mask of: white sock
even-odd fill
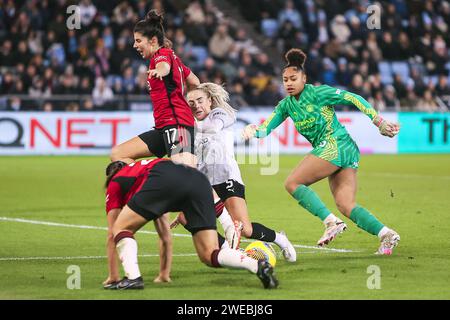
[[[137,242],[132,238],[122,238],[116,245],[117,251],[125,272],[125,276],[130,280],[135,279],[141,276],[138,264],[137,257]]]
[[[225,207],[224,206],[222,214],[217,218],[221,224],[223,228],[223,230],[227,230],[230,226],[234,228],[234,223],[229,213]]]
[[[289,242],[287,237],[286,236],[286,235],[276,232],[276,237],[274,241],[274,243],[280,247],[282,249],[286,248],[288,246]]]
[[[334,214],[330,213],[325,219],[323,222],[326,227],[327,225],[327,224],[337,221],[338,219]]]
[[[220,265],[224,267],[233,268],[245,269],[251,272],[256,274],[258,269],[258,264],[257,260],[249,257],[245,254],[237,250],[226,248],[228,249],[222,249],[220,250],[217,258]]]
[[[230,248],[230,246],[228,242],[228,241],[225,240],[221,247],[221,249],[225,249]]]
[[[381,240],[386,234],[386,233],[390,231],[390,229],[385,226],[380,230],[379,234],[378,232],[378,236]]]

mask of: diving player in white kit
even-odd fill
[[[296,262],[296,251],[284,233],[274,231],[259,223],[251,222],[248,213],[245,197],[245,188],[238,165],[234,157],[234,135],[233,126],[236,121],[236,110],[229,105],[229,94],[222,86],[212,83],[204,83],[188,93],[188,101],[196,121],[195,153],[198,159],[198,169],[207,176],[213,188],[224,204],[232,219],[238,223],[242,223],[242,233],[244,237],[277,244],[281,249],[286,260],[290,262]],[[233,221],[226,218],[226,211],[219,218],[225,231]],[[235,243],[231,246],[237,248],[239,244]]]

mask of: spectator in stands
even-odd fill
[[[228,31],[228,27],[224,22],[217,27],[216,31],[210,40],[208,46],[209,46],[209,50],[213,58],[220,62],[224,62],[226,59],[231,48],[234,44],[233,38],[229,35]]]
[[[245,96],[243,87],[242,83],[238,82],[235,82],[232,87],[232,88],[229,93],[232,93],[230,97],[230,104],[234,106],[237,109],[239,109],[250,104],[245,100]]]
[[[273,64],[270,62],[269,57],[266,53],[260,53],[256,55],[256,59],[255,64],[258,69],[266,74],[271,76],[275,76],[275,70]]]
[[[191,20],[194,24],[204,24],[206,19],[204,10],[203,9],[199,0],[193,0],[188,6],[185,11],[186,14],[190,16]]]
[[[350,91],[363,97],[366,98],[370,97],[370,92],[366,92],[368,91],[364,88],[364,80],[360,73],[356,73],[353,77],[352,81],[349,87],[349,91]]]
[[[408,36],[406,32],[400,32],[398,37],[399,47],[399,53],[398,55],[400,60],[406,60],[413,56],[413,49],[410,43],[409,37]]]
[[[241,28],[242,29],[238,29],[234,40],[234,45],[238,51],[240,51],[244,49],[250,53],[251,54],[258,54],[259,50],[255,45],[252,39],[248,36],[246,30]]]
[[[431,90],[425,90],[423,97],[417,102],[417,104],[416,108],[418,111],[429,112],[435,112],[439,110],[438,105],[434,99]]]
[[[95,107],[92,99],[87,99],[82,102],[82,107],[80,111],[88,112],[93,111],[95,111]]]
[[[407,111],[412,111],[415,109],[418,102],[418,97],[415,92],[413,88],[408,88],[405,98],[400,100],[401,109]]]
[[[7,40],[3,42],[0,52],[0,66],[9,67],[15,66],[17,63],[17,61],[14,55],[12,48],[12,42],[9,40]]]
[[[53,104],[50,102],[45,102],[42,107],[42,111],[47,112],[52,112],[54,108],[53,109]]]
[[[399,110],[400,104],[400,103],[396,95],[395,88],[391,85],[389,85],[385,87],[384,94],[384,99],[386,103],[386,107],[389,108],[397,110]]]
[[[323,15],[319,15],[317,30],[318,31],[314,30],[312,35],[311,40],[316,39],[319,43],[324,44],[328,42],[330,40],[330,36],[329,32],[326,17],[324,13]],[[315,33],[317,33],[317,36],[315,36]]]
[[[411,68],[411,74],[410,76],[411,78],[414,82],[414,90],[416,95],[419,96],[423,96],[423,94],[426,89],[426,85],[423,78],[424,75],[416,68]]]
[[[22,102],[20,98],[14,96],[10,98],[9,103],[9,108],[6,110],[13,111],[18,111],[22,110]]]
[[[120,75],[123,69],[131,64],[130,55],[130,51],[127,46],[127,42],[125,38],[122,37],[117,40],[117,48],[111,52],[109,59],[110,73],[116,75]]]
[[[332,19],[330,28],[334,37],[336,38],[339,43],[346,43],[350,37],[351,33],[350,29],[346,23],[345,17],[342,15],[338,15]]]
[[[448,76],[445,74],[441,74],[438,79],[438,82],[435,88],[435,92],[437,96],[446,96],[450,95],[450,87],[448,83]]]
[[[51,92],[50,92],[49,88],[44,88],[44,84],[42,79],[38,76],[33,78],[33,82],[28,91],[29,96],[33,98],[47,98],[51,96]]]
[[[72,95],[77,93],[76,89],[75,80],[74,76],[69,74],[65,74],[63,75],[62,75],[60,79],[61,79],[60,84],[54,89],[53,93],[62,95],[60,94]]]
[[[321,82],[324,83],[328,84],[332,86],[336,85],[337,82],[336,77],[336,67],[334,63],[331,59],[327,58],[326,58],[324,59],[323,60],[323,66],[322,68],[323,70],[321,74]]]
[[[381,45],[380,45],[382,53],[384,59],[389,60],[398,60],[400,59],[399,54],[399,47],[398,43],[394,41],[391,32],[386,31],[388,32],[383,32]]]
[[[369,97],[369,102],[377,112],[380,112],[385,110],[386,108],[386,103],[384,99],[382,91],[378,90],[377,91],[376,90],[370,99]]]
[[[70,102],[65,108],[65,111],[72,112],[78,112],[80,109],[79,104],[74,102]]]
[[[450,6],[448,1],[440,0],[419,2],[407,6],[404,0],[381,3],[383,12],[382,32],[366,30],[364,23],[367,19],[366,4],[353,1],[324,1],[260,0],[237,2],[244,16],[262,28],[260,33],[267,38],[255,44],[240,26],[235,26],[232,19],[224,18],[211,1],[198,0],[177,2],[176,10],[172,0],[149,2],[144,0],[132,1],[100,1],[84,0],[79,3],[82,15],[82,30],[67,30],[65,10],[71,1],[6,1],[0,12],[0,79],[8,79],[0,86],[0,95],[8,91],[36,93],[42,89],[35,88],[35,77],[42,79],[43,92],[62,92],[65,68],[70,64],[75,67],[74,73],[81,79],[88,77],[91,84],[95,82],[95,77],[107,77],[112,86],[117,78],[122,84],[113,90],[119,92],[144,92],[142,84],[134,78],[141,59],[134,51],[130,52],[132,39],[132,27],[139,17],[143,17],[150,7],[164,8],[168,15],[166,32],[174,41],[177,54],[207,81],[218,81],[225,78],[226,83],[239,82],[251,99],[255,98],[255,91],[250,84],[250,78],[260,71],[271,76],[279,74],[277,57],[270,53],[269,63],[260,62],[259,45],[269,45],[281,51],[301,46],[309,57],[306,67],[311,81],[334,82],[346,89],[355,73],[362,75],[364,89],[373,95],[385,89],[370,76],[379,74],[379,62],[383,60],[388,67],[382,69],[381,79],[390,83],[390,61],[400,60],[409,64],[411,72],[410,76],[414,83],[413,89],[417,97],[422,97],[427,88],[438,96],[448,92],[447,85],[426,85],[423,80],[430,78],[434,83],[443,72],[448,78],[448,55],[450,16]],[[212,56],[216,59],[215,72],[207,71],[208,77],[202,71],[207,68],[203,62],[206,56]],[[398,97],[403,102],[414,96],[408,90],[406,94],[395,82]],[[221,34],[224,24],[226,31],[224,41],[219,40],[207,50],[213,37]],[[330,61],[337,66],[334,78]],[[250,55],[250,59],[241,53],[244,47]],[[241,56],[253,62],[248,64],[242,62]],[[23,109],[28,107],[25,100],[21,105]],[[75,91],[79,90],[78,83],[74,83]],[[244,74],[248,79],[243,79],[238,73]],[[12,74],[15,82],[9,83]],[[27,69],[32,64],[36,70]],[[22,84],[14,84],[21,79]],[[244,72],[237,71],[242,67]]]
[[[278,21],[270,16],[268,12],[266,11],[261,12],[262,18],[260,25],[260,30],[264,36],[270,39],[274,39],[276,35],[278,30]]]
[[[127,1],[121,1],[113,10],[112,17],[111,22],[112,20],[112,27],[116,34],[122,33],[124,30],[128,30],[132,25],[135,20],[135,15],[132,8]]]
[[[77,89],[77,93],[81,95],[87,95],[92,93],[92,91],[91,82],[89,77],[85,76],[86,77],[82,77],[79,83],[79,85]]]
[[[91,0],[82,0],[79,5],[80,15],[81,24],[86,27],[90,25],[94,18],[97,13],[97,8],[93,5]]]
[[[378,44],[377,40],[376,35],[374,32],[370,32],[368,35],[368,37],[366,43],[366,47],[369,52],[370,56],[377,62],[382,60],[382,52]]]
[[[407,93],[406,87],[400,74],[394,74],[394,80],[392,85],[394,86],[397,96],[400,100],[405,98]]]
[[[348,66],[347,59],[343,57],[342,57],[338,59],[338,63],[336,73],[336,84],[343,87],[348,85],[351,82],[352,78],[351,74],[348,69]]]
[[[13,89],[14,85],[14,81],[13,74],[10,72],[6,72],[8,73],[5,73],[3,78],[1,82],[0,89],[0,94],[3,95],[7,95],[11,93]]]
[[[198,24],[193,21],[189,14],[186,14],[183,21],[182,28],[184,31],[186,35],[192,42],[194,46],[202,46],[206,47],[208,46],[208,42],[210,39],[207,32],[205,25]]]
[[[285,6],[279,13],[278,17],[278,21],[279,25],[283,25],[285,21],[290,21],[296,29],[300,30],[304,30],[302,17],[299,12],[296,8],[295,9],[294,2],[291,0],[287,0],[285,4]]]
[[[371,90],[370,94],[375,97],[375,93],[378,92],[383,92],[384,86],[381,80],[381,76],[380,73],[375,73],[377,74],[370,75],[368,78],[368,83],[370,83]]]
[[[110,87],[109,87],[104,79],[105,78],[99,77],[96,81],[95,87],[93,90],[92,95],[95,108],[96,107],[101,107],[105,106],[106,103],[110,101],[114,98],[114,94]]]
[[[259,96],[258,106],[259,105],[263,106],[272,105],[277,105],[279,101],[283,99],[285,97],[280,93],[278,84],[273,80],[269,80],[269,81],[267,85],[264,89]]]

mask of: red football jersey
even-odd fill
[[[143,160],[136,162],[134,162],[124,167],[113,177],[106,190],[106,212],[108,213],[110,210],[124,207],[134,194],[139,191],[142,186],[147,179],[150,171],[156,164],[162,161],[168,161],[168,159],[154,159],[150,160]]]
[[[170,65],[170,73],[161,80],[154,77],[148,77],[148,83],[150,90],[150,95],[153,105],[153,110],[155,121],[155,127],[159,129],[169,125],[177,125],[194,126],[194,118],[190,108],[184,96],[185,92],[185,80],[191,72],[175,54],[173,50],[166,48],[161,48],[151,57],[149,68],[155,70],[156,64],[163,61]]]

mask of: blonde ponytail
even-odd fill
[[[236,118],[236,114],[237,110],[232,107],[229,103],[230,99],[229,94],[222,86],[211,82],[208,82],[200,84],[193,90],[201,90],[210,98],[212,102],[211,109],[220,108],[224,109],[227,112],[234,118]]]

